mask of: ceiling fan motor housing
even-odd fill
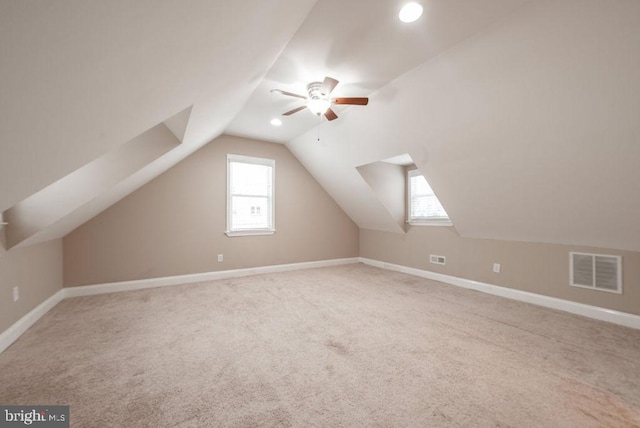
[[[322,82],[313,82],[307,85],[307,89],[309,96],[309,98],[314,99],[322,99],[326,98],[328,94],[324,94],[322,91]]]
[[[359,98],[340,98],[330,99],[329,95],[337,85],[339,81],[330,77],[326,76],[323,82],[310,82],[307,86],[308,97],[285,91],[278,89],[271,90],[271,92],[278,92],[287,96],[303,99],[307,101],[306,105],[300,106],[284,113],[283,116],[289,116],[306,108],[314,114],[318,116],[324,115],[330,121],[337,119],[338,117],[334,111],[330,108],[332,104],[351,105],[368,105],[368,98],[363,97]]]

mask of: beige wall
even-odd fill
[[[460,237],[452,227],[443,227],[411,226],[406,235],[362,229],[360,233],[360,256],[367,258],[521,290],[640,315],[640,253],[587,247],[464,238]],[[623,272],[623,295],[573,287],[569,286],[569,251],[581,251],[622,256]],[[443,266],[428,263],[429,254],[447,256],[447,264]],[[493,263],[501,263],[501,273],[492,273]]]
[[[227,136],[221,136],[165,173],[64,237],[64,286],[73,286],[251,267],[358,256],[358,228],[309,174],[284,145]],[[224,233],[226,226],[226,157],[228,153],[276,159],[275,216],[276,233],[271,236],[243,237],[227,237]],[[217,263],[217,254],[224,254],[224,263]]]
[[[18,248],[8,251],[0,250],[0,333],[4,331],[30,311],[62,288],[63,274],[62,270],[63,262],[62,240],[58,239],[44,243],[23,248]],[[13,302],[12,291],[15,286],[19,287],[20,298],[17,302]]]

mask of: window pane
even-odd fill
[[[433,194],[433,192],[423,175],[411,177],[412,195],[424,195]]]
[[[231,192],[234,195],[239,195],[268,196],[270,192],[272,175],[270,166],[233,162],[230,164]]]
[[[429,195],[427,196],[418,196],[413,199],[412,212],[412,217],[417,218],[426,218],[430,217],[441,218],[448,218],[447,214],[442,206],[434,195]]]
[[[274,225],[273,202],[275,161],[270,159],[256,158],[247,156],[227,154],[228,164],[228,177],[227,232],[257,231],[256,233],[274,231]]]
[[[262,197],[232,196],[231,202],[232,206],[232,230],[239,229],[262,229],[270,227],[270,210],[268,197]]]
[[[275,165],[274,160],[235,155],[228,155],[228,204],[227,225],[228,231],[236,231],[266,229],[271,231],[274,227],[273,220],[273,176]]]
[[[409,206],[410,204],[409,220],[443,220],[448,219],[448,215],[435,195],[425,178],[421,175],[414,175],[409,178]]]

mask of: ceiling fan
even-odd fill
[[[276,89],[271,90],[271,92],[277,92],[281,94],[306,100],[306,104],[286,112],[282,115],[288,116],[307,108],[314,114],[318,116],[323,115],[330,121],[334,120],[338,118],[337,114],[331,109],[331,105],[335,104],[342,105],[368,105],[368,98],[364,97],[356,98],[336,98],[330,99],[329,95],[338,84],[338,80],[326,76],[323,82],[313,82],[307,85],[308,96],[303,96],[282,90]]]

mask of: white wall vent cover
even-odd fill
[[[430,263],[435,264],[445,265],[446,263],[446,258],[443,256],[434,255],[430,255]]]
[[[621,294],[622,292],[622,280],[621,257],[619,256],[594,254],[570,252],[570,285],[573,286],[593,289]]]

